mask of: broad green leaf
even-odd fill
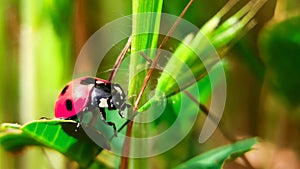
[[[21,151],[21,150],[27,146],[41,146],[42,144],[37,141],[23,132],[22,133],[21,127],[20,125],[5,123],[1,125],[0,130],[0,143],[6,151],[15,152]],[[4,132],[1,131],[6,131]]]
[[[78,162],[80,166],[85,167],[89,166],[93,162],[95,158],[103,149],[97,145],[86,136],[82,128],[79,128],[78,131],[75,131],[77,123],[73,121],[67,120],[39,120],[30,122],[22,126],[4,124],[1,126],[0,141],[1,145],[8,151],[16,151],[21,149],[26,146],[42,146],[50,148],[56,150],[61,153],[65,155],[69,158]],[[103,145],[108,147],[108,144],[103,136],[98,132],[99,136],[104,140]]]
[[[200,169],[198,168],[205,169],[221,169],[225,161],[229,159],[233,159],[237,157],[241,156],[246,152],[251,150],[253,145],[254,145],[259,142],[257,138],[252,138],[240,141],[239,141],[233,144],[226,145],[212,150],[195,157],[174,168],[177,169]]]

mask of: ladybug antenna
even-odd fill
[[[112,72],[114,70],[112,69],[108,69],[103,71],[102,71],[98,73],[97,74],[97,75],[105,73]]]
[[[101,75],[102,74],[110,73],[116,69],[108,69],[97,73],[96,75],[97,77]],[[118,69],[118,71],[128,71],[128,69]]]
[[[97,72],[96,77],[101,77],[101,75],[105,74],[110,73],[114,70],[112,69],[106,69],[108,70],[104,70],[100,72]]]

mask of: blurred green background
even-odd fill
[[[117,18],[131,14],[131,1],[127,0],[103,1],[93,0],[89,1],[79,0],[74,1],[44,0],[36,1],[12,0],[10,1],[2,1],[0,7],[0,123],[7,122],[22,124],[41,117],[54,117],[53,109],[55,100],[62,86],[71,79],[74,63],[82,46],[92,34],[105,24]],[[259,136],[268,140],[277,145],[299,152],[300,92],[300,69],[298,65],[300,61],[300,22],[299,13],[300,5],[297,0],[282,1],[269,0],[258,13],[256,17],[257,25],[237,41],[224,56],[227,63],[227,81],[228,91],[226,107],[222,120],[227,131],[239,136]],[[44,155],[43,149],[35,148],[29,149],[18,156],[7,153],[0,147],[0,168],[50,168],[52,162],[58,168],[65,168],[65,158],[58,154],[50,155],[51,159]],[[218,11],[227,1],[195,1],[184,18],[200,27]],[[178,1],[165,0],[162,11],[178,16],[188,1]],[[217,130],[210,140],[201,147],[203,151],[228,142]],[[178,148],[178,154],[186,158],[194,155],[193,146],[197,145],[197,139],[190,145],[190,140],[186,139],[177,147],[184,145],[189,151]],[[196,139],[199,135],[204,116],[200,116],[192,132]],[[159,158],[154,158],[156,162],[167,163]],[[67,166],[72,169],[72,163]],[[170,155],[170,159],[174,158]]]

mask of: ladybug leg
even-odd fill
[[[100,112],[100,116],[101,120],[106,122],[106,113],[104,108],[99,108]]]
[[[118,112],[121,118],[124,118],[125,117],[123,112],[124,111],[120,110]]]
[[[113,127],[114,131],[114,134],[116,138],[117,136],[117,130],[115,124],[112,122],[106,122],[107,124]]]
[[[79,120],[77,123],[75,130],[75,132],[77,132],[81,126],[83,118],[83,114],[81,113],[77,115]]]
[[[75,132],[79,132],[78,131],[81,126],[81,124],[82,123],[78,122],[75,128]]]
[[[103,108],[99,108],[100,112],[100,117],[103,122],[108,125],[113,127],[114,131],[114,134],[117,138],[117,130],[115,124],[112,122],[107,122],[106,120],[106,116],[105,109]]]
[[[68,118],[65,119],[67,120],[71,120],[76,121],[76,125],[74,131],[77,132],[78,132],[81,127],[82,117],[83,119],[83,114],[79,113],[81,114],[78,114]]]

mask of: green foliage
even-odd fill
[[[217,14],[204,24],[201,28],[195,35],[191,34],[185,37],[168,62],[164,69],[164,71],[158,80],[157,90],[164,92],[168,96],[175,94],[179,92],[178,83],[185,87],[190,86],[191,81],[192,79],[201,80],[210,71],[212,67],[220,61],[219,57],[216,51],[221,51],[226,48],[244,32],[251,28],[252,19],[257,10],[264,4],[264,1],[252,2],[252,1],[247,4],[241,9],[224,21],[221,22],[225,14],[228,14],[228,12],[236,1],[229,1]]]
[[[76,127],[77,123],[73,121],[65,120],[40,120],[36,121],[33,121],[22,126],[17,125],[13,124],[2,124],[0,129],[0,142],[3,147],[8,151],[16,152],[28,146],[41,146],[53,149],[65,155],[71,159],[77,161],[81,167],[85,167],[89,166],[94,160],[96,156],[102,149],[86,136],[84,131],[75,132]],[[103,142],[104,146],[109,147],[108,143]],[[74,135],[70,135],[71,132]],[[105,140],[104,136],[102,140]],[[100,135],[102,133],[97,133]],[[81,128],[78,130],[82,130]]]
[[[271,86],[274,91],[282,96],[287,99],[288,103],[294,106],[299,106],[300,100],[299,90],[300,82],[299,76],[300,66],[300,59],[299,55],[300,51],[300,36],[299,32],[300,28],[300,17],[298,16],[283,21],[278,23],[270,24],[261,32],[259,40],[259,46],[262,53],[263,59],[268,69],[268,79]]]
[[[191,159],[175,168],[176,169],[200,169],[198,168],[205,169],[221,169],[225,161],[229,159],[233,159],[244,154],[246,152],[250,150],[251,150],[253,145],[258,143],[258,142],[257,138],[250,138],[252,139],[248,139],[236,142],[236,143],[220,147],[217,148],[204,153]]]
[[[223,68],[218,56],[213,58],[207,56],[217,55],[215,48],[219,51],[229,45],[247,27],[255,12],[259,7],[255,7],[250,15],[251,9],[247,6],[242,10],[228,19],[221,23],[222,18],[231,7],[225,5],[225,10],[214,17],[197,32],[187,35],[175,50],[174,55],[168,59],[163,72],[156,72],[155,76],[152,76],[141,102],[138,106],[138,112],[143,112],[152,107],[159,107],[166,101],[166,108],[160,118],[150,125],[134,124],[133,136],[146,137],[149,131],[156,131],[173,123],[184,104],[184,113],[189,115],[191,110],[198,106],[182,93],[182,90],[193,92],[196,87],[200,92],[196,99],[200,98],[201,102],[208,102],[213,87],[207,74],[214,67]],[[22,0],[21,22],[32,26],[38,30],[36,35],[30,38],[29,48],[33,51],[34,55],[31,59],[36,59],[39,64],[30,73],[34,78],[37,73],[39,79],[32,78],[25,82],[30,82],[36,86],[39,92],[35,95],[49,97],[49,93],[55,91],[59,85],[57,80],[63,77],[63,68],[70,70],[64,63],[69,63],[72,34],[70,30],[72,26],[74,9],[73,1],[61,1],[40,1],[42,7]],[[28,146],[35,146],[44,147],[55,150],[65,155],[72,160],[77,161],[82,168],[99,168],[105,166],[94,158],[103,150],[87,137],[82,130],[75,132],[77,123],[67,120],[36,120],[23,125],[17,125],[5,123],[0,126],[0,143],[5,150],[12,152],[17,152]],[[136,100],[149,69],[149,64],[138,52],[143,52],[153,60],[157,51],[147,49],[156,49],[159,45],[160,14],[162,10],[163,0],[132,0],[133,13],[131,53],[129,68],[129,76],[130,82],[128,90],[129,97],[132,96],[132,104]],[[250,149],[258,141],[255,139],[248,139],[204,153],[181,165],[177,168],[221,168],[225,160],[233,156],[239,156]],[[145,167],[149,166],[149,159],[130,159],[131,167],[137,168],[141,166]],[[99,130],[90,129],[103,140],[102,145],[109,149],[109,143]],[[187,117],[179,127],[178,134],[190,129],[186,122],[192,121]],[[49,102],[37,98],[31,102],[42,108]],[[139,152],[139,147],[144,145],[132,145],[131,153]],[[43,42],[47,45],[35,46],[39,43],[36,36],[44,37]],[[156,90],[155,96],[150,99],[146,98],[152,89]],[[186,145],[183,150],[189,150],[191,145]],[[219,75],[215,73],[212,78],[218,79]],[[119,124],[125,121],[110,120]],[[4,36],[0,26],[0,36]],[[23,70],[33,65],[27,64]],[[203,56],[203,60],[199,59],[198,55]],[[27,56],[25,50],[20,52]],[[178,85],[184,86],[181,90]],[[40,81],[45,82],[40,86]],[[146,114],[146,118],[152,114]],[[28,93],[34,96],[35,93]],[[150,145],[146,141],[145,145]],[[150,14],[145,12],[154,12]],[[195,81],[191,81],[194,77]]]

